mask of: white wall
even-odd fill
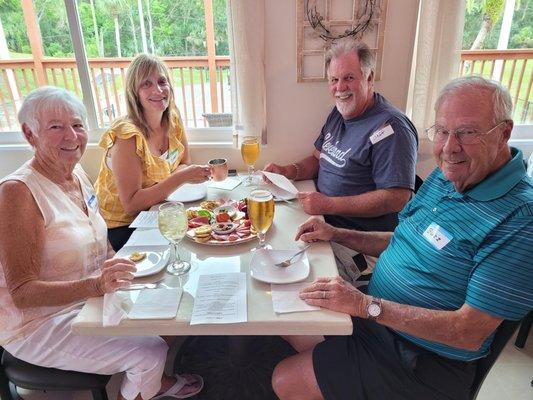
[[[263,151],[257,166],[261,167],[268,162],[289,163],[309,155],[313,150],[313,143],[332,105],[328,95],[326,83],[296,83],[296,0],[266,0],[266,60],[267,120],[268,143]],[[401,109],[405,109],[418,9],[418,0],[388,1],[388,6],[383,57],[382,80],[376,83],[377,89],[394,104]],[[223,156],[228,157],[230,168],[245,169],[238,150],[226,147],[217,148],[193,147],[191,151],[193,162],[204,163],[210,158]],[[12,171],[31,156],[30,150],[12,149],[8,152],[0,150],[0,177]],[[93,177],[97,174],[102,152],[90,145],[82,162],[88,173]]]

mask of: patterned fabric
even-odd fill
[[[109,165],[108,149],[112,147],[117,137],[121,139],[127,139],[135,137],[136,145],[136,153],[142,162],[142,188],[150,187],[168,177],[179,166],[184,154],[183,138],[184,134],[183,125],[177,116],[176,130],[169,133],[169,148],[165,159],[151,153],[146,138],[137,126],[123,119],[116,121],[102,137],[99,145],[107,151],[102,160],[98,177],[95,185],[101,212],[109,228],[113,228],[128,225],[136,218],[126,213],[119,198],[118,191],[113,173]]]
[[[466,304],[498,318],[518,321],[533,308],[533,194],[533,180],[526,176],[520,150],[512,149],[513,158],[503,167],[472,188],[462,193],[456,192],[451,182],[447,181],[440,170],[434,170],[417,193],[400,214],[400,222],[388,247],[378,260],[369,288],[369,294],[396,302],[437,310],[455,310]],[[463,360],[470,360],[485,357],[493,336],[488,338],[477,351],[468,351],[421,339],[404,333],[397,333],[419,345],[446,357]]]
[[[42,252],[42,264],[39,278],[46,281],[64,281],[79,280],[93,275],[101,266],[107,257],[107,229],[104,221],[99,213],[94,191],[87,176],[80,165],[76,165],[73,174],[78,177],[85,201],[88,206],[88,216],[54,183],[31,167],[29,161],[12,174],[2,179],[0,184],[11,179],[23,182],[31,192],[43,217],[45,226],[45,240]],[[21,339],[33,331],[45,320],[52,316],[67,312],[78,306],[80,302],[70,305],[26,308],[22,310],[15,306],[6,284],[4,266],[0,263],[0,345]]]

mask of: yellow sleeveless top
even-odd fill
[[[125,139],[135,137],[136,147],[136,153],[142,162],[142,188],[150,187],[168,177],[179,166],[184,154],[184,147],[183,143],[184,131],[181,119],[177,117],[174,131],[169,132],[169,148],[165,159],[152,154],[149,149],[147,139],[136,125],[124,119],[120,119],[114,122],[108,131],[104,133],[98,145],[106,150],[100,166],[98,177],[95,186],[101,213],[106,222],[108,228],[114,228],[128,225],[136,218],[126,213],[119,198],[118,191],[113,173],[110,167],[108,151],[115,143],[116,138]]]

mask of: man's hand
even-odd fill
[[[100,277],[98,279],[98,286],[102,294],[106,293],[110,293],[122,288],[128,287],[131,281],[134,277],[133,274],[136,270],[135,264],[130,260],[126,259],[115,258],[106,260],[103,265]]]
[[[324,308],[358,317],[366,317],[366,311],[368,303],[367,296],[347,282],[339,277],[332,278],[322,277],[313,282],[311,285],[303,289],[300,293],[300,298],[304,300],[307,304]]]
[[[270,163],[265,166],[264,171],[280,174],[286,176],[284,177],[290,178],[287,176],[289,172],[287,167],[285,166],[281,166],[274,163]]]
[[[332,213],[330,212],[331,207],[332,199],[319,192],[298,192],[298,198],[300,203],[305,212],[310,215],[320,215]]]
[[[335,228],[330,225],[326,223],[321,219],[317,217],[311,217],[306,221],[298,227],[298,230],[296,235],[295,240],[301,240],[305,242],[314,242],[320,240],[325,241],[329,241],[332,239],[335,232]]]

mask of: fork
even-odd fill
[[[290,205],[294,204],[290,201],[284,198],[280,197],[274,196],[274,199],[277,200],[282,201]]]
[[[310,246],[310,244],[308,244],[302,249],[297,252],[287,259],[278,263],[275,264],[275,266],[283,268],[289,267],[292,263],[295,257],[301,254],[307,250]]]

